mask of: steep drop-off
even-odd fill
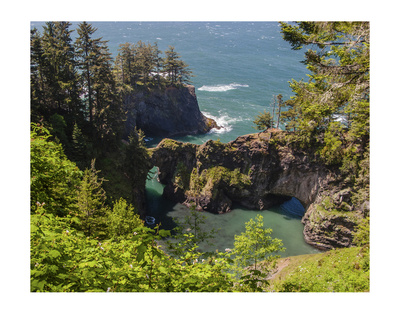
[[[307,210],[303,218],[305,241],[321,249],[351,246],[355,227],[369,208],[369,204],[365,203],[361,206],[352,203],[352,195],[358,192],[351,187],[345,184],[339,172],[328,168],[311,153],[293,148],[286,140],[285,132],[278,130],[271,130],[267,132],[242,136],[227,144],[211,140],[201,145],[183,143],[165,138],[152,152],[152,160],[159,170],[159,181],[165,185],[164,196],[177,202],[215,213],[223,213],[231,210],[235,202],[249,208],[262,210],[281,203],[295,196]]]
[[[213,128],[219,128],[214,120],[206,117],[202,114],[199,108],[195,91],[195,87],[191,85],[175,87],[156,88],[148,90],[147,89],[126,95],[124,101],[128,112],[127,125],[126,129],[128,134],[135,127],[142,130],[148,136],[168,137],[195,134],[203,134],[208,132]]]

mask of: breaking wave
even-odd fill
[[[249,87],[249,85],[244,84],[230,83],[232,84],[222,85],[224,84],[212,85],[210,86],[204,85],[198,89],[199,91],[218,92],[225,92],[231,90],[233,90],[244,87]]]
[[[226,133],[232,131],[233,127],[233,123],[234,125],[235,123],[243,120],[242,118],[233,118],[229,116],[225,113],[219,113],[221,114],[217,117],[212,115],[206,112],[203,112],[204,115],[216,121],[217,125],[223,127],[220,129],[215,129],[217,128],[212,129],[209,133]]]

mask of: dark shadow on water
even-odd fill
[[[168,216],[168,213],[174,211],[174,208],[177,204],[166,199],[156,190],[148,187],[146,190],[146,199],[148,212],[147,212],[149,216],[153,216],[156,220],[156,224],[161,224],[161,229],[170,230],[174,229],[177,225],[172,218],[173,217]]]

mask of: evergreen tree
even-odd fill
[[[267,113],[265,109],[264,112],[259,114],[253,122],[256,126],[255,128],[258,130],[264,130],[272,127],[273,125],[273,118],[269,111]]]
[[[149,153],[144,142],[144,134],[141,130],[137,131],[135,127],[134,131],[129,137],[129,143],[125,149],[124,168],[129,178],[133,188],[137,188],[139,183],[140,184],[146,180],[148,173],[151,168],[151,165]]]
[[[181,84],[185,84],[183,83],[190,84],[190,77],[192,76],[192,72],[188,69],[188,65],[180,59],[180,55],[176,52],[174,46],[169,46],[169,49],[165,51],[165,56],[163,64],[163,70],[166,74],[168,83],[172,85]]]
[[[100,171],[95,169],[95,160],[92,160],[90,169],[85,170],[77,195],[77,215],[80,221],[80,227],[87,236],[101,236],[105,234],[106,225],[105,224],[105,218],[106,210],[105,205],[106,195],[102,185],[104,179],[98,178],[98,174]]]
[[[133,71],[134,67],[134,52],[132,48],[132,45],[128,43],[124,43],[119,45],[118,54],[115,61],[114,65],[114,69],[116,81],[119,86],[122,92],[126,91],[131,91],[131,87],[134,82],[134,75]]]
[[[71,24],[68,22],[47,22],[44,28],[42,39],[43,51],[43,55],[45,59],[44,65],[42,69],[46,84],[45,91],[45,100],[47,107],[51,110],[49,114],[57,113],[63,115],[69,115],[76,118],[81,113],[79,93],[77,83],[77,76],[74,49],[72,45],[72,41],[69,28]]]
[[[97,57],[98,47],[101,42],[101,38],[93,39],[92,36],[97,29],[85,22],[79,24],[79,28],[77,29],[78,37],[75,42],[75,49],[78,60],[78,66],[80,70],[80,82],[81,92],[86,102],[86,111],[88,115],[88,119],[91,124],[93,121],[94,102],[93,79],[93,69]]]
[[[41,36],[37,29],[35,28],[31,30],[30,47],[30,75],[31,109],[31,120],[38,123],[46,112],[45,100],[44,95],[44,84],[43,69],[45,64],[44,53],[43,49]]]
[[[322,158],[328,163],[341,160],[345,163],[347,159],[354,157],[354,153],[358,156],[358,160],[362,159],[363,154],[369,145],[369,48],[369,22],[300,22],[295,24],[281,23],[281,31],[285,40],[291,43],[293,50],[301,49],[306,46],[314,48],[306,50],[304,63],[311,72],[309,82],[292,80],[290,85],[295,95],[288,103],[290,107],[283,119],[290,120],[292,129],[296,129],[296,137],[300,143],[316,146]],[[348,152],[342,160],[334,151],[338,151],[340,142],[340,149]],[[342,127],[337,127],[338,122]]]
[[[78,166],[82,169],[85,168],[86,164],[88,147],[87,141],[78,125],[75,123],[73,128],[71,146],[71,159],[76,162]]]
[[[79,24],[78,32],[79,36],[76,40],[75,45],[81,72],[80,77],[82,92],[86,100],[86,107],[88,114],[88,118],[91,129],[93,143],[104,149],[110,144],[115,144],[122,131],[122,124],[124,117],[120,97],[118,96],[114,79],[111,68],[111,55],[108,50],[107,43],[100,38],[95,39],[91,38],[97,29],[85,22]]]
[[[133,206],[127,203],[124,199],[121,198],[115,202],[112,211],[109,211],[107,215],[107,222],[109,234],[110,237],[116,238],[133,234],[135,228],[143,227],[143,223],[140,218],[135,212],[135,210]]]

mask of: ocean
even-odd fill
[[[108,46],[114,58],[118,53],[119,45],[127,42],[135,43],[140,40],[146,43],[157,43],[160,50],[165,52],[172,45],[193,73],[192,83],[195,87],[200,110],[207,116],[213,118],[223,129],[213,130],[205,135],[177,137],[178,140],[201,144],[210,139],[227,143],[242,135],[256,132],[253,122],[256,116],[265,110],[272,112],[273,95],[283,94],[283,101],[293,96],[289,84],[290,80],[307,80],[308,69],[301,63],[305,51],[292,51],[290,45],[281,38],[279,23],[275,22],[88,22],[98,29],[93,37],[101,37],[108,42]],[[244,223],[260,213],[264,216],[265,227],[273,229],[273,236],[282,239],[286,250],[280,256],[288,256],[319,252],[304,242],[302,231],[303,227],[300,219],[283,215],[278,207],[260,212],[237,207],[230,213],[220,215],[206,214],[208,228],[220,228],[213,242],[215,248],[205,248],[222,250],[233,247],[234,235],[244,231]],[[182,218],[188,213],[180,204],[172,204],[161,197],[163,187],[153,174],[153,179],[147,181],[147,201],[149,205],[149,213],[156,218],[156,222],[167,228],[173,227],[173,218]],[[158,138],[146,138],[149,147],[154,147],[162,139]],[[43,22],[31,22],[31,28],[35,27],[42,31]],[[71,30],[77,28],[79,22],[72,22]],[[76,37],[76,30],[71,36]]]

